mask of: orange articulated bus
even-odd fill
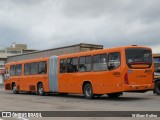
[[[43,95],[46,93],[61,93],[65,94],[69,93],[80,94],[84,94],[85,98],[91,99],[95,96],[106,94],[110,97],[116,97],[120,96],[124,92],[145,92],[154,89],[154,66],[152,60],[152,52],[150,48],[141,46],[124,46],[126,47],[121,47],[91,51],[57,56],[53,56],[46,58],[40,58],[20,61],[8,63],[6,65],[6,71],[5,90],[13,90],[13,93],[17,93],[23,91],[37,92],[39,95]]]

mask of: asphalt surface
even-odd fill
[[[55,94],[51,94],[44,96],[39,96],[35,94],[23,93],[17,94],[13,94],[12,91],[6,91],[3,89],[3,85],[0,85],[0,111],[160,111],[160,96],[155,95],[155,94],[151,91],[144,93],[124,93],[122,97],[116,98],[110,98],[106,95],[96,98],[92,100],[88,100],[83,97],[83,95],[77,95],[73,94],[65,95],[66,96]],[[66,120],[70,120],[74,119],[79,120],[77,119],[97,120],[101,119],[104,120],[108,119],[117,120],[115,119],[121,120],[125,120],[132,119],[134,118],[122,117],[118,118],[112,117],[81,117],[67,117]],[[48,118],[1,118],[0,120],[10,120],[14,119],[23,120],[42,119],[46,120],[47,119],[52,120],[53,118],[52,118],[46,117]],[[54,117],[55,118],[54,119],[61,120],[65,118],[63,117]],[[158,120],[158,118],[146,118],[149,119],[154,119]],[[145,118],[136,118],[139,119],[147,119]]]

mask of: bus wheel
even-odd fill
[[[157,95],[160,95],[160,81],[157,81],[155,85],[155,90],[154,90]]]
[[[121,93],[109,93],[111,94],[106,94],[111,98],[117,98],[123,94]]]
[[[89,83],[88,83],[84,86],[83,91],[83,93],[85,97],[85,98],[90,99],[92,99],[94,97],[92,87],[93,86]]]
[[[13,83],[12,88],[14,94],[18,94],[20,92],[17,90],[16,83]]]
[[[44,91],[43,85],[44,84],[40,83],[38,85],[38,94],[42,96],[45,94]]]

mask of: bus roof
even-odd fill
[[[95,50],[82,52],[71,54],[59,55],[60,58],[64,58],[68,56],[72,57],[73,56],[80,56],[83,55],[81,56],[86,55],[90,55],[91,53],[94,54],[103,53],[103,51],[116,51],[117,50],[118,51],[120,49],[133,48],[143,48],[152,49],[150,47],[142,46],[133,45],[129,46],[123,46],[110,48],[106,48],[98,50]]]
[[[49,59],[49,57],[46,57],[42,58],[38,58],[26,60],[24,60],[12,62],[7,63],[6,65],[15,64],[20,64],[24,63],[35,62],[47,60]]]

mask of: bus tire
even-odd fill
[[[16,83],[13,83],[12,85],[12,89],[14,94],[18,94],[19,92],[17,89]]]
[[[85,85],[83,89],[83,93],[86,99],[92,99],[94,96],[92,86],[90,83],[89,83],[85,84]]]
[[[117,98],[123,94],[121,93],[111,93],[106,95],[108,95],[108,97],[113,98]]]
[[[38,92],[37,90],[38,94],[38,95],[42,96],[45,95],[44,88],[42,83],[39,83],[38,86]]]
[[[160,95],[160,81],[158,81],[155,83],[155,87],[154,92],[158,95]]]

